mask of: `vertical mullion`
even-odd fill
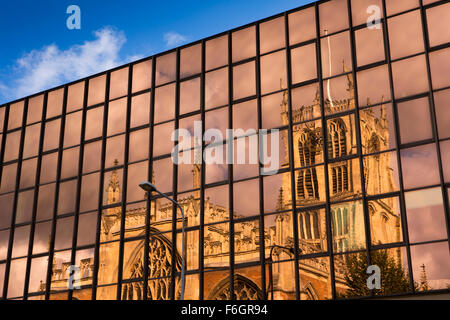
[[[119,253],[117,278],[117,300],[121,300],[123,269],[124,247],[124,243],[126,223],[127,192],[128,186],[128,169],[129,147],[130,125],[131,104],[132,84],[133,70],[132,66],[128,66],[128,80],[127,101],[126,122],[125,143],[125,147],[123,163],[122,197],[121,214],[121,226],[120,230]]]
[[[420,0],[420,7],[422,23],[422,28],[425,45],[425,53],[427,69],[427,75],[429,86],[429,90],[430,112],[432,124],[433,134],[436,142],[436,146],[438,161],[441,190],[443,198],[445,210],[446,213],[445,216],[447,231],[447,237],[450,246],[450,219],[449,200],[446,189],[445,184],[445,180],[443,172],[443,163],[441,155],[442,155],[440,146],[439,135],[437,126],[437,122],[435,110],[435,105],[431,72],[430,60],[429,56],[430,52],[429,50],[430,46],[428,34],[428,27],[427,22],[426,11],[423,5],[423,0]]]
[[[199,301],[204,299],[204,240],[204,216],[205,212],[204,208],[205,188],[205,163],[203,153],[205,146],[205,142],[202,137],[201,145],[202,158],[201,165],[201,172],[200,195],[200,204],[199,239],[198,255],[199,277]],[[205,80],[206,58],[206,44],[204,40],[202,41],[201,62],[200,94],[200,108],[201,112],[202,132],[202,136],[204,138],[205,124]]]
[[[20,179],[22,163],[23,152],[23,148],[25,135],[26,122],[28,106],[28,99],[26,99],[24,103],[24,107],[23,111],[21,133],[19,151],[17,166],[16,176],[16,180],[14,192],[13,208],[11,218],[11,223],[8,252],[7,253],[7,261],[5,269],[5,278],[3,290],[4,299],[8,298],[7,294],[9,282],[9,275],[11,263],[12,256],[12,252],[14,241],[15,226],[17,205],[18,199],[18,192],[20,185]],[[6,134],[4,134],[4,139],[6,142]]]
[[[148,256],[149,256],[150,229],[151,217],[152,195],[151,192],[147,194],[147,203],[145,223],[145,230],[144,249],[143,264],[144,268],[143,273],[143,300],[148,300],[148,288],[149,266]],[[148,175],[147,180],[153,183],[153,149],[154,127],[154,110],[155,84],[156,68],[155,57],[152,60],[152,68],[151,85],[149,117],[149,158]],[[156,211],[155,216],[156,218]]]
[[[320,101],[322,132],[323,145],[324,175],[324,180],[326,200],[325,203],[327,240],[327,244],[329,255],[331,287],[332,299],[336,299],[335,275],[334,270],[333,239],[333,236],[331,226],[331,222],[332,216],[331,212],[328,168],[329,159],[328,158],[328,142],[327,121],[325,117],[325,105],[323,93],[323,75],[322,71],[321,48],[319,6],[317,2],[315,5],[316,27],[316,59],[319,82]]]
[[[76,194],[74,219],[73,230],[72,246],[70,262],[71,266],[75,265],[76,252],[78,232],[78,227],[80,211],[80,200],[81,194],[83,166],[84,150],[84,144],[87,112],[86,108],[87,108],[88,97],[87,90],[84,90],[83,104],[82,117],[79,152],[78,164],[77,183],[77,187]],[[68,300],[72,300],[73,294],[73,288],[69,289]],[[73,269],[69,272],[75,272]]]
[[[98,276],[100,261],[99,251],[101,238],[100,237],[101,233],[102,211],[103,204],[104,182],[105,165],[107,133],[109,104],[109,95],[110,77],[110,73],[106,74],[105,96],[105,100],[103,118],[102,145],[101,155],[99,187],[98,210],[96,232],[96,237],[94,253],[94,267],[92,285],[92,300],[96,300],[97,296],[97,290]],[[89,90],[89,81],[86,84],[86,90]]]
[[[300,289],[299,266],[299,259],[298,230],[298,220],[296,207],[297,203],[296,201],[295,174],[294,168],[295,164],[293,141],[293,129],[294,131],[293,122],[292,97],[291,87],[292,83],[291,58],[289,46],[289,26],[288,15],[286,12],[284,16],[285,20],[285,40],[287,48],[286,53],[286,59],[288,106],[288,138],[289,160],[289,166],[291,181],[291,202],[294,243],[294,252],[295,282],[296,300],[300,300]]]
[[[40,135],[39,142],[37,162],[36,168],[35,179],[34,194],[32,212],[31,226],[29,240],[28,255],[26,271],[24,287],[24,300],[27,300],[30,274],[32,260],[31,258],[33,250],[34,239],[37,211],[38,197],[39,191],[40,177],[40,173],[42,161],[42,154],[43,145],[45,130],[45,119],[47,107],[48,99],[48,92],[46,92],[44,96],[43,107],[41,119]]]
[[[3,125],[2,136],[0,143],[1,143],[0,156],[0,182],[2,181],[3,163],[5,146],[6,142],[6,137],[7,127],[9,115],[9,105],[4,105],[6,106],[2,106],[5,108]],[[0,279],[4,283],[5,283],[8,277],[9,270],[7,274],[6,266],[7,268],[8,266],[8,261],[6,261],[4,277],[4,279]],[[0,292],[0,300],[5,299],[6,301],[7,296],[3,286],[3,292]],[[11,242],[9,238],[8,242],[8,246],[7,248],[8,252],[10,250],[8,249],[11,245]]]
[[[233,225],[234,217],[234,209],[233,186],[233,161],[228,161],[230,159],[234,159],[234,156],[232,152],[234,143],[233,136],[229,137],[226,134],[225,143],[226,149],[228,168],[229,201],[229,254],[230,276],[229,280],[230,300],[235,300],[234,287],[234,223]],[[228,85],[229,89],[228,102],[228,128],[232,130],[233,126],[232,120],[233,114],[232,105],[233,107],[233,74],[232,51],[232,33],[228,31]]]
[[[392,62],[390,50],[389,32],[388,28],[386,4],[386,0],[382,0],[383,10],[383,17],[384,40],[386,47],[386,57],[388,64],[389,79],[390,83],[391,99],[393,102],[393,115],[395,123],[395,138],[397,154],[397,161],[400,190],[400,204],[403,232],[403,239],[406,244],[407,260],[409,272],[408,271],[411,292],[414,292],[414,284],[412,272],[412,268],[410,248],[408,227],[405,202],[402,167],[400,149],[400,144],[399,121],[397,109],[397,105],[395,101],[395,91],[393,83],[393,79]]]
[[[259,226],[260,262],[261,282],[262,300],[267,300],[266,283],[266,276],[265,272],[266,268],[265,261],[265,243],[264,208],[264,199],[263,178],[260,172],[264,169],[259,158],[258,164],[259,196]],[[260,37],[260,25],[258,22],[256,25],[256,59],[255,63],[256,71],[256,84],[257,106],[257,116],[258,128],[257,130],[258,138],[261,133],[262,125],[261,102],[261,80]]]
[[[177,227],[178,209],[176,205],[172,202],[172,243],[171,272],[171,279],[170,294],[171,300],[177,300],[176,284],[176,280],[177,272],[176,268],[177,260],[176,262],[177,254]],[[180,50],[181,49],[177,48],[176,53],[176,81],[175,104],[175,110],[174,129],[177,131],[179,127],[179,116],[180,110],[179,106],[180,86]],[[178,200],[177,194],[178,190],[177,186],[178,178],[178,164],[173,163],[173,182],[172,186],[173,192],[173,198],[176,202]],[[173,145],[176,146],[178,142],[178,134],[177,134]],[[183,238],[182,240],[181,246],[184,246]],[[175,157],[178,157],[178,153]],[[184,223],[183,219],[181,223]],[[185,257],[181,257],[182,259]]]
[[[356,57],[355,38],[353,26],[351,0],[347,0],[350,40],[352,64],[352,71],[354,96],[355,110],[355,126],[357,150],[359,165],[359,171],[363,204],[363,211],[365,224],[365,228],[366,250],[368,266],[372,265],[370,251],[371,246],[370,217],[368,209],[368,203],[365,185],[364,168],[362,145],[362,141],[360,123],[358,91],[356,72],[357,65],[356,64]],[[372,296],[374,290],[370,290]]]
[[[59,191],[61,173],[63,148],[66,117],[67,103],[68,89],[67,84],[64,89],[64,94],[63,107],[61,119],[60,130],[59,143],[58,152],[57,173],[55,187],[54,203],[51,232],[50,242],[49,247],[48,265],[47,270],[46,283],[45,300],[50,300],[50,295],[51,285],[53,270],[53,261],[54,253],[55,237],[57,220]]]

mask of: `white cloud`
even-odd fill
[[[139,56],[134,56],[121,59],[119,53],[126,41],[125,34],[110,27],[105,27],[94,32],[95,39],[91,41],[86,41],[82,44],[74,45],[66,50],[60,50],[56,44],[46,46],[39,50],[34,50],[25,54],[18,60],[13,68],[16,79],[10,85],[0,84],[0,93],[7,99],[15,99],[35,93],[68,82],[110,69],[130,61],[140,58]]]
[[[169,32],[165,34],[164,35],[164,40],[166,44],[167,47],[176,46],[182,44],[182,43],[187,41],[187,37],[175,32]]]

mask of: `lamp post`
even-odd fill
[[[184,216],[184,212],[180,204],[176,201],[158,190],[155,185],[147,181],[148,182],[143,182],[138,185],[144,190],[147,191],[150,196],[151,192],[155,192],[159,194],[167,199],[173,203],[181,210],[182,220],[182,255],[181,276],[181,287],[180,300],[184,300],[185,278],[185,256],[184,252],[185,238],[185,230],[184,223],[185,219]]]

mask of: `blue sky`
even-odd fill
[[[94,0],[64,0],[18,1],[3,1],[0,5],[0,38],[2,45],[0,52],[0,104],[71,81],[187,43],[206,37],[312,2],[311,0],[257,0],[233,1],[229,0],[153,1],[136,0],[132,1]],[[68,5],[79,5],[81,12],[81,30],[69,30],[66,26],[66,20],[70,15],[66,13]]]

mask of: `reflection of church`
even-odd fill
[[[358,163],[353,160],[333,161],[356,153],[355,119],[351,116],[342,116],[328,120],[328,158],[332,160],[328,168],[330,184],[330,196],[332,201],[345,201],[332,206],[333,251],[337,252],[356,250],[365,247],[364,217],[361,201],[350,201],[361,195],[361,180]],[[295,299],[294,262],[274,262],[293,259],[292,216],[289,210],[292,206],[290,172],[283,174],[277,209],[286,212],[277,215],[272,225],[265,225],[264,239],[260,239],[258,221],[252,221],[235,224],[235,263],[260,261],[259,241],[264,240],[266,262],[271,262],[265,267],[268,299]],[[315,166],[324,162],[321,121],[307,121],[320,115],[320,102],[318,92],[312,105],[297,108],[293,111],[295,167],[304,169],[295,171],[296,207],[316,206],[325,203],[324,177],[323,166]],[[171,238],[172,218],[172,204],[153,199],[151,213],[151,232],[158,234],[151,236],[149,252],[149,282],[147,296],[151,299],[169,299],[169,292],[172,252]],[[230,296],[227,266],[229,262],[229,223],[217,223],[205,227],[204,240],[204,298],[209,299],[226,299]],[[102,217],[101,238],[100,253],[98,284],[116,283],[121,213],[120,208],[105,209]],[[331,283],[328,257],[299,260],[301,299],[331,299]],[[298,213],[299,250],[303,255],[327,251],[325,211],[318,209]],[[400,241],[400,218],[397,214],[396,205],[392,200],[370,201],[369,209],[372,226],[372,237],[384,243]],[[362,144],[365,153],[372,153],[389,148],[389,136],[385,106],[381,106],[381,111],[378,115],[371,111],[360,111]],[[364,162],[365,187],[368,194],[385,193],[395,190],[390,153],[367,158]],[[235,269],[235,293],[237,299],[261,299],[261,266],[239,269]],[[124,243],[123,279],[140,279],[143,274],[143,240]],[[145,207],[126,211],[125,238],[142,236],[145,231]],[[352,76],[347,75],[349,99],[338,101],[325,100],[325,108],[327,115],[355,109],[354,87]],[[179,201],[185,210],[187,227],[199,225],[200,205],[199,191]],[[186,268],[190,270],[198,269],[198,232],[188,232],[186,242]],[[205,224],[226,221],[229,215],[228,208],[212,203],[208,198],[205,203]],[[125,281],[122,286],[122,299],[140,300],[144,296],[142,282]],[[186,280],[185,299],[194,299],[198,298],[198,275],[189,275]],[[120,187],[117,173],[113,173],[108,188],[108,204],[113,204],[119,199]],[[335,280],[337,292],[345,291],[343,259],[337,258],[335,264]],[[115,299],[117,290],[115,286],[98,291],[97,299]],[[288,124],[287,93],[280,106],[283,126]],[[194,188],[200,187],[200,166],[194,165],[193,174]],[[181,236],[177,238],[177,270],[180,269]],[[288,148],[286,134],[283,138],[286,155]],[[74,297],[83,295],[82,291],[74,293]],[[55,266],[54,282],[59,271]],[[286,156],[284,167],[288,167],[288,160]],[[88,296],[91,289],[85,289]],[[176,286],[179,293],[179,281]],[[177,222],[181,225],[180,217]]]

